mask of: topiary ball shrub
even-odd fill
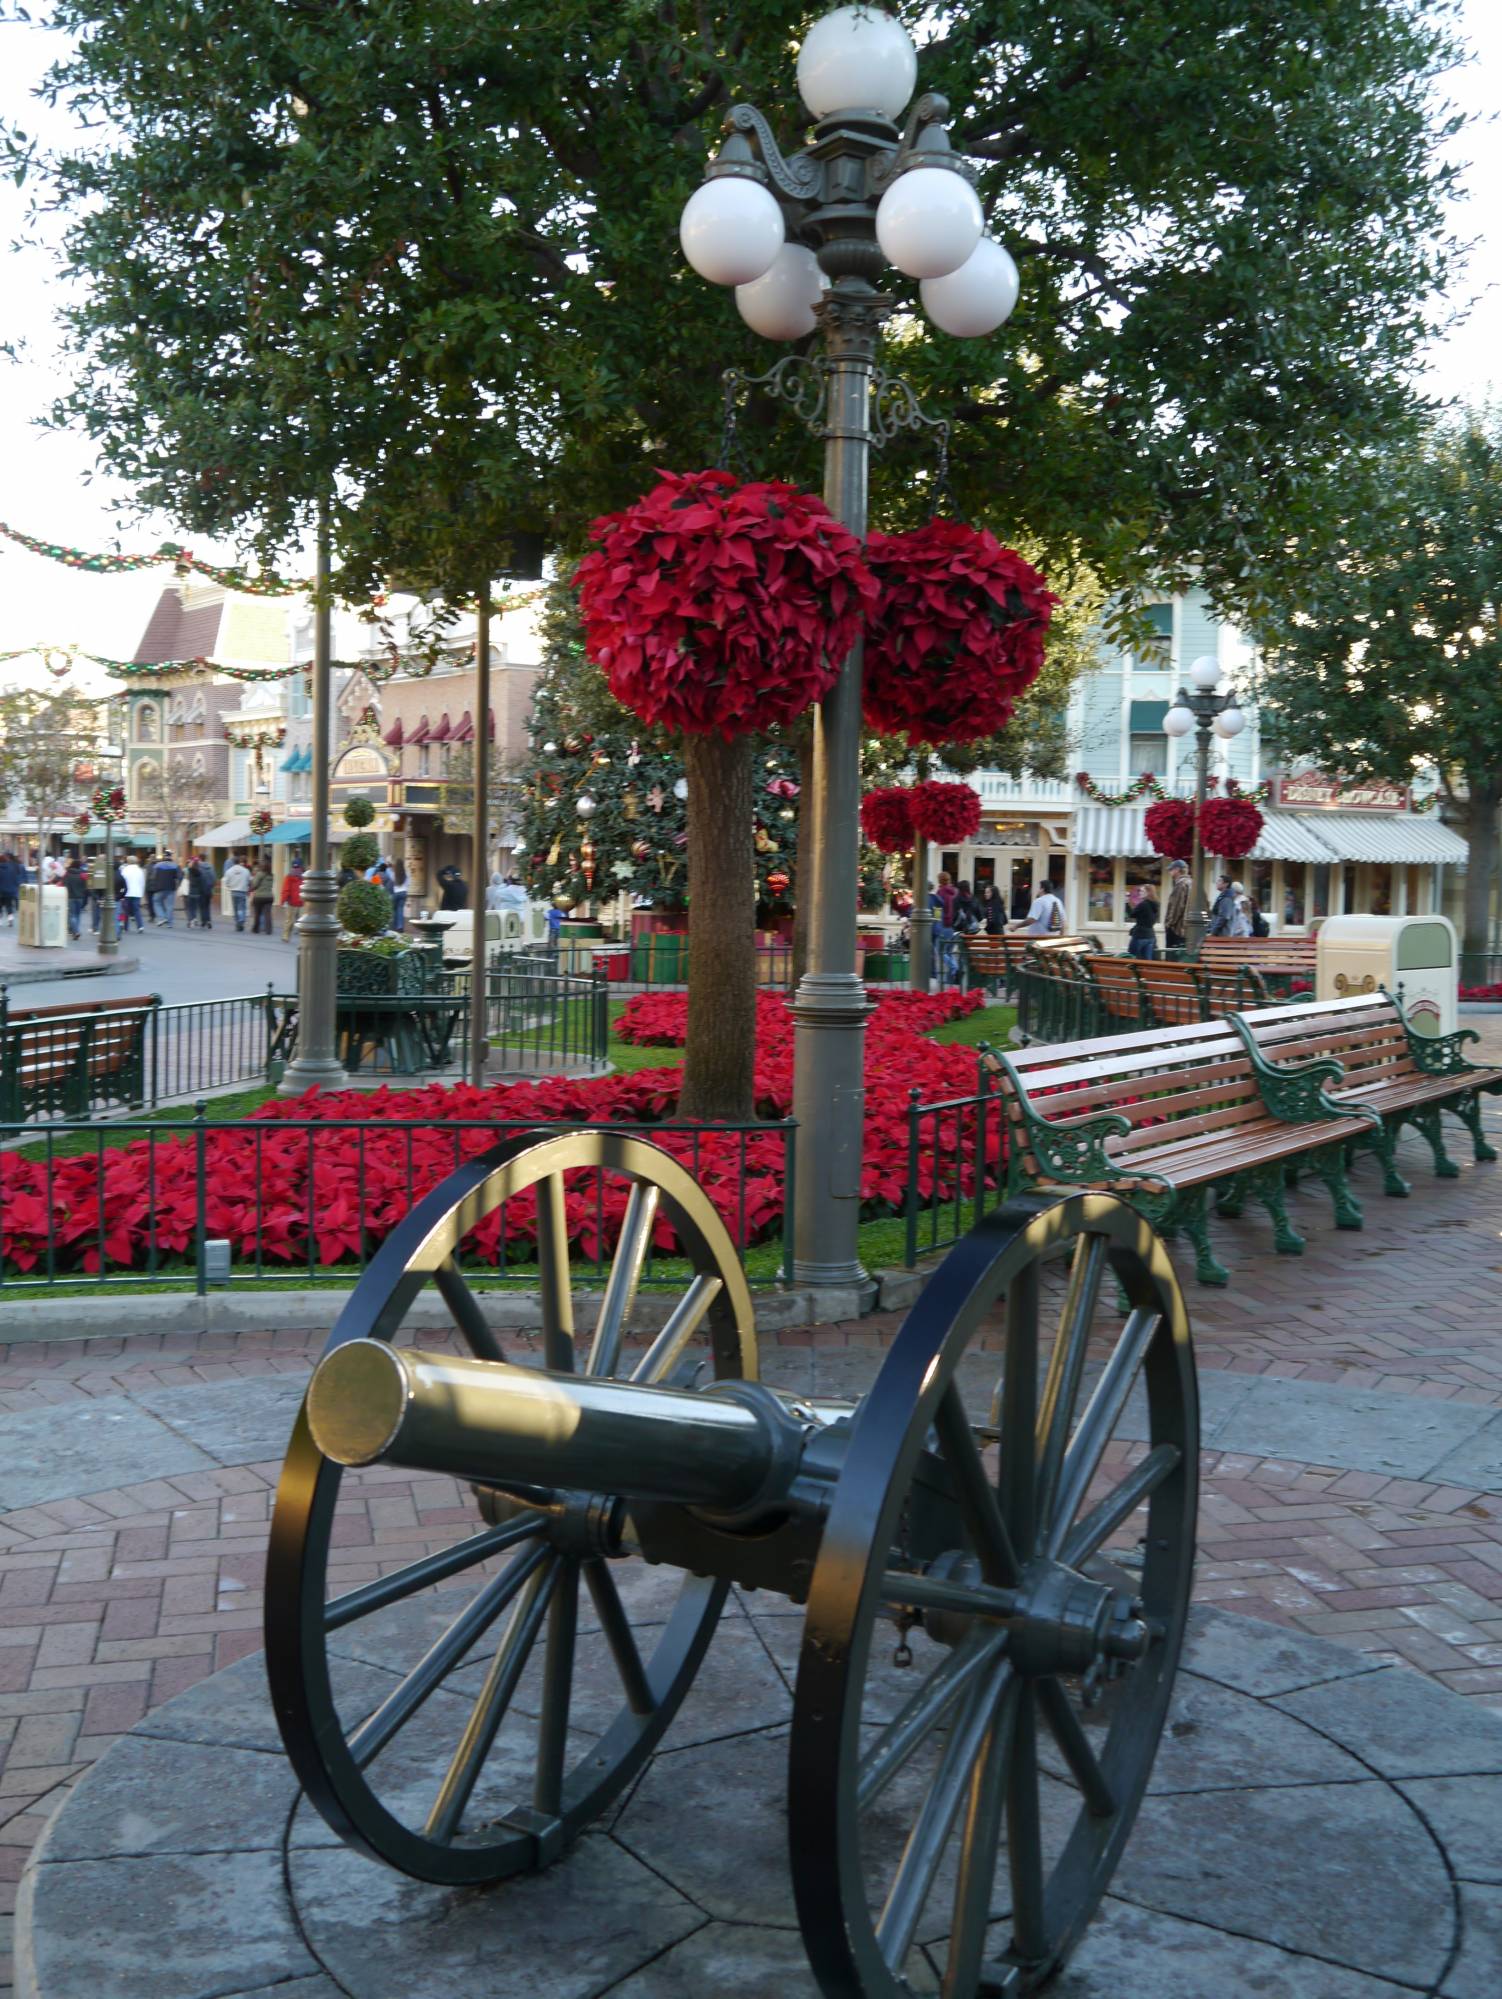
[[[341,864],[349,867],[359,873],[373,866],[379,857],[379,845],[375,834],[358,831],[343,841],[340,852]]]
[[[372,824],[375,816],[374,807],[369,799],[357,796],[348,800],[343,809],[343,816],[346,823],[353,828],[365,828]]]
[[[394,910],[393,897],[380,883],[362,880],[348,882],[339,893],[336,906],[339,919],[344,930],[356,936],[376,937],[389,927]]]

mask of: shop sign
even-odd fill
[[[345,784],[373,779],[385,779],[388,774],[388,764],[383,754],[374,748],[364,747],[353,747],[344,752],[331,775],[331,783]]]
[[[1043,843],[1041,829],[1037,822],[1002,821],[983,831],[976,844],[1004,847],[1035,847]]]
[[[1348,783],[1310,771],[1275,780],[1274,803],[1284,809],[1315,810],[1366,811],[1389,813],[1408,810],[1410,803],[1410,788],[1383,781]]]

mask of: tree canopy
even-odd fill
[[[68,215],[76,382],[57,414],[88,429],[110,467],[193,532],[240,533],[275,555],[338,477],[337,547],[351,581],[401,572],[453,590],[474,581],[476,560],[520,527],[576,549],[591,516],[636,495],[655,464],[689,469],[717,458],[720,371],[772,359],[723,295],[682,264],[675,227],[731,102],[756,101],[790,149],[802,140],[792,52],[819,8],[777,0],[663,0],[655,6],[576,0],[56,0],[50,18],[77,38],[48,85],[94,123],[76,150],[46,161],[16,138],[16,153]],[[976,0],[944,16],[902,8],[921,35],[920,86],[946,93],[992,224],[1022,268],[1022,302],[1000,334],[974,343],[924,333],[912,283],[896,276],[889,354],[936,412],[958,417],[953,476],[962,503],[1007,540],[1029,535],[1049,564],[1080,551],[1114,591],[1196,575],[1228,613],[1265,604],[1317,553],[1334,493],[1369,475],[1409,407],[1404,378],[1447,266],[1437,78],[1454,57],[1449,0]],[[816,448],[786,414],[762,409],[745,434],[758,471],[814,481]],[[906,443],[876,469],[874,517],[897,526],[928,508],[932,489]]]
[[[1502,419],[1493,409],[1437,421],[1414,452],[1389,464],[1385,505],[1343,526],[1338,559],[1315,579],[1301,608],[1270,639],[1256,694],[1265,741],[1287,759],[1304,759],[1352,777],[1410,783],[1421,770],[1437,772],[1442,792],[1465,813],[1471,852],[1466,884],[1466,949],[1485,950],[1497,813],[1502,795]]]

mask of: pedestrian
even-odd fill
[[[469,893],[468,886],[457,867],[452,864],[438,871],[438,880],[441,886],[440,911],[459,911],[469,907]]]
[[[1229,889],[1234,902],[1227,934],[1234,938],[1251,937],[1253,930],[1248,897],[1242,883],[1232,882]]]
[[[121,928],[128,932],[133,919],[138,932],[143,931],[142,903],[145,892],[145,871],[132,852],[121,864],[118,872],[121,898]]]
[[[1190,883],[1188,865],[1182,859],[1170,862],[1170,879],[1163,915],[1165,952],[1182,952],[1185,946]]]
[[[1044,937],[1065,931],[1065,918],[1063,904],[1046,881],[1036,885],[1036,894],[1033,883],[1029,885],[1030,901],[1026,917],[1019,922],[1015,918],[1008,928],[1015,930],[1020,928],[1028,937]]]
[[[1127,900],[1132,913],[1132,923],[1127,942],[1127,954],[1143,960],[1154,960],[1157,955],[1155,928],[1159,915],[1159,903],[1147,886],[1135,888]]]
[[[65,871],[62,883],[68,896],[67,911],[68,931],[71,938],[77,940],[81,935],[83,912],[90,895],[88,874],[77,854],[73,854]]]
[[[19,861],[13,851],[0,852],[0,925],[16,923],[18,896],[22,873]]]
[[[190,878],[196,890],[197,927],[212,929],[212,903],[217,881],[212,864],[207,857],[201,855],[194,862],[190,870]]]
[[[152,871],[151,890],[155,913],[153,920],[163,927],[175,927],[175,911],[177,894],[182,872],[171,852],[163,850]]]
[[[275,888],[271,870],[262,858],[258,863],[252,881],[250,894],[253,916],[252,934],[272,934],[272,908],[275,896]]]
[[[949,872],[941,870],[930,896],[930,905],[934,918],[932,938],[934,968],[942,986],[957,979],[957,961],[954,938],[953,917],[957,891]]]
[[[289,867],[282,885],[280,900],[282,911],[282,936],[284,942],[289,939],[299,919],[302,902],[302,889],[303,871],[300,861],[294,860]]]
[[[394,862],[392,883],[393,909],[391,929],[399,934],[405,929],[405,911],[409,890],[409,883],[405,863],[400,857]]]
[[[224,871],[223,882],[230,895],[236,930],[241,932],[245,931],[252,878],[250,871],[237,855]]]
[[[499,912],[508,906],[505,897],[505,884],[503,876],[498,870],[490,875],[485,898],[485,907],[488,912]]]
[[[1207,934],[1211,936],[1234,935],[1231,927],[1236,910],[1235,892],[1231,877],[1225,873],[1217,878],[1217,893],[1211,908]]]
[[[1013,882],[1010,913],[1010,921],[1021,922],[1026,920],[1032,900],[1032,885],[1029,879],[1020,876]]]
[[[993,882],[987,887],[982,911],[985,930],[988,935],[997,935],[1004,930],[1008,917],[1007,905],[997,885]]]

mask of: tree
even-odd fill
[[[1418,452],[1389,466],[1389,492],[1381,512],[1346,523],[1338,562],[1318,579],[1307,601],[1284,627],[1271,633],[1256,692],[1264,738],[1284,757],[1307,758],[1329,771],[1333,755],[1343,776],[1408,783],[1425,769],[1437,772],[1442,795],[1464,814],[1470,851],[1465,886],[1463,949],[1485,952],[1502,777],[1502,418],[1490,409],[1436,421]]]
[[[148,767],[139,778],[137,795],[141,808],[157,820],[168,850],[175,854],[181,851],[183,834],[206,815],[216,794],[215,782],[203,771],[194,769],[181,756],[173,757],[164,755],[163,760]]]
[[[97,705],[66,692],[13,688],[0,691],[0,797],[20,804],[29,818],[36,821],[39,853],[45,849],[52,826],[93,786],[79,774],[91,764],[101,740],[101,715]]]

